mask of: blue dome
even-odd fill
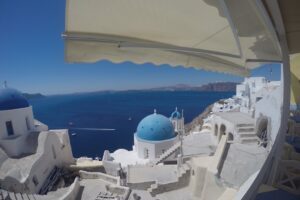
[[[174,129],[172,124],[170,120],[164,116],[159,114],[154,113],[154,114],[148,116],[143,119],[138,125],[137,130],[137,134],[138,138],[151,141],[157,141],[170,139],[176,136],[174,132]]]
[[[26,98],[18,91],[14,89],[8,88],[2,88],[4,89],[0,89],[0,111],[6,110],[10,110],[15,109],[28,107],[29,105],[29,104]]]
[[[181,119],[182,116],[181,115],[177,110],[177,109],[171,114],[171,118],[174,119]]]

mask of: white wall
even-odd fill
[[[4,189],[17,192],[37,193],[40,189],[51,171],[55,166],[60,167],[67,166],[74,163],[75,161],[73,157],[69,140],[69,136],[67,130],[60,130],[53,132],[41,132],[38,138],[38,146],[36,154],[31,155],[23,158],[18,159],[18,160],[15,164],[11,166],[11,170],[7,172],[6,177],[1,182]],[[33,177],[36,177],[38,183],[36,186],[33,182]],[[21,163],[24,166],[20,166]]]
[[[215,115],[213,115],[212,120],[211,122],[213,131],[212,132],[212,136],[213,134],[217,142],[219,142],[222,136],[221,133],[221,126],[224,125],[226,129],[225,128],[225,133],[228,134],[228,133],[232,133],[234,137],[234,142],[238,137],[238,136],[235,129],[235,124],[226,120],[219,116]],[[217,125],[217,135],[215,135],[216,127],[215,125]]]
[[[34,120],[34,131],[37,132],[47,131],[48,130],[48,126],[45,124],[44,124],[41,122],[35,119]]]
[[[114,176],[119,176],[119,175],[121,168],[121,164],[117,162],[113,161],[113,159],[110,155],[110,154],[108,150],[105,150],[103,154],[102,161],[104,167],[107,174]]]
[[[34,121],[33,117],[32,108],[30,105],[29,107],[25,108],[16,109],[4,111],[0,111],[0,139],[2,139],[9,138],[6,127],[6,122],[8,121],[12,121],[13,128],[15,135],[23,135],[28,133],[29,131],[34,129]],[[30,130],[27,129],[26,118],[27,117],[28,117],[30,128]],[[14,136],[9,136],[12,137]]]
[[[278,132],[281,120],[282,99],[282,87],[277,87],[277,88],[264,97],[261,101],[257,102],[256,107],[255,113],[255,117],[256,119],[261,116],[269,117],[271,120],[271,127],[269,127],[270,133],[270,139],[274,142],[276,138],[276,136]]]
[[[134,138],[134,145],[136,148],[138,155],[138,157],[145,159],[147,159],[144,154],[145,149],[148,149],[148,159],[153,160],[159,157],[162,153],[166,151],[178,141],[178,136],[175,137],[171,139],[159,141],[149,141],[143,140],[137,137],[135,133]]]

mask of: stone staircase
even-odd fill
[[[35,200],[39,199],[37,198],[32,194],[18,193],[11,192],[4,190],[0,189],[0,200]]]
[[[157,181],[148,188],[147,191],[153,196],[157,195],[157,194],[173,190],[183,187],[187,184],[189,179],[191,167],[186,163],[185,163],[180,167],[178,168],[177,173],[177,179],[169,182],[157,182]]]
[[[165,160],[174,153],[180,148],[180,142],[178,142],[176,143],[164,153],[158,158],[154,160],[151,164],[156,165],[164,161]]]
[[[239,124],[236,126],[237,130],[237,134],[239,135],[240,142],[241,144],[245,144],[258,143],[260,141],[255,132],[255,127],[254,123],[251,123],[247,124]]]

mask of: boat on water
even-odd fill
[[[300,195],[300,155],[293,146],[300,134],[299,103],[296,90],[292,90],[295,101],[290,105],[290,89],[299,88],[300,48],[300,32],[295,29],[300,25],[299,1],[291,0],[257,1],[251,0],[237,1],[215,0],[186,0],[149,1],[143,0],[127,1],[67,0],[66,7],[65,54],[67,62],[83,62],[90,63],[105,59],[114,62],[130,61],[138,64],[150,62],[156,65],[184,66],[246,76],[245,80],[236,87],[236,94],[232,98],[215,103],[209,113],[187,131],[185,127],[184,114],[176,109],[168,116],[164,116],[155,110],[139,122],[134,137],[134,144],[131,150],[119,149],[113,152],[103,151],[102,160],[87,158],[73,158],[68,129],[49,130],[47,126],[34,118],[32,108],[26,99],[16,90],[6,86],[0,90],[0,150],[0,199],[127,199],[134,200],[138,199],[221,200],[263,198],[263,194],[287,192],[283,195]],[[269,81],[264,77],[248,77],[251,71],[265,63],[281,63],[281,81]],[[293,137],[290,143],[285,143],[286,136]],[[292,70],[292,86],[290,80]]]

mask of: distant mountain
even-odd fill
[[[80,92],[70,93],[67,95],[72,95],[91,94],[97,94],[99,93],[104,94],[108,94],[120,92],[136,92],[143,91],[147,92],[156,91],[202,91],[223,92],[232,92],[236,91],[236,85],[240,83],[232,82],[216,82],[214,83],[210,83],[199,86],[193,86],[185,84],[177,84],[172,86],[168,86],[158,87],[147,89],[138,89],[118,90],[104,90],[85,92]],[[24,96],[29,99],[36,98],[41,98],[45,97],[45,96],[39,93],[33,94],[24,93]]]
[[[178,85],[170,86],[159,87],[147,89],[144,90],[157,91],[185,91],[196,90],[199,88],[197,87],[184,84],[176,84]]]
[[[236,85],[239,83],[233,82],[217,82],[215,83],[211,83],[199,86],[192,86],[184,84],[179,84],[172,86],[159,87],[155,88],[148,89],[149,92],[149,90],[152,91],[217,91],[224,92],[235,91],[236,89]]]
[[[23,96],[28,99],[31,99],[44,98],[45,96],[39,93],[30,94],[28,93],[23,93]]]
[[[232,91],[236,91],[236,85],[240,83],[232,82],[217,82],[215,83],[211,83],[203,85],[199,88],[202,91],[229,91],[227,92]]]

